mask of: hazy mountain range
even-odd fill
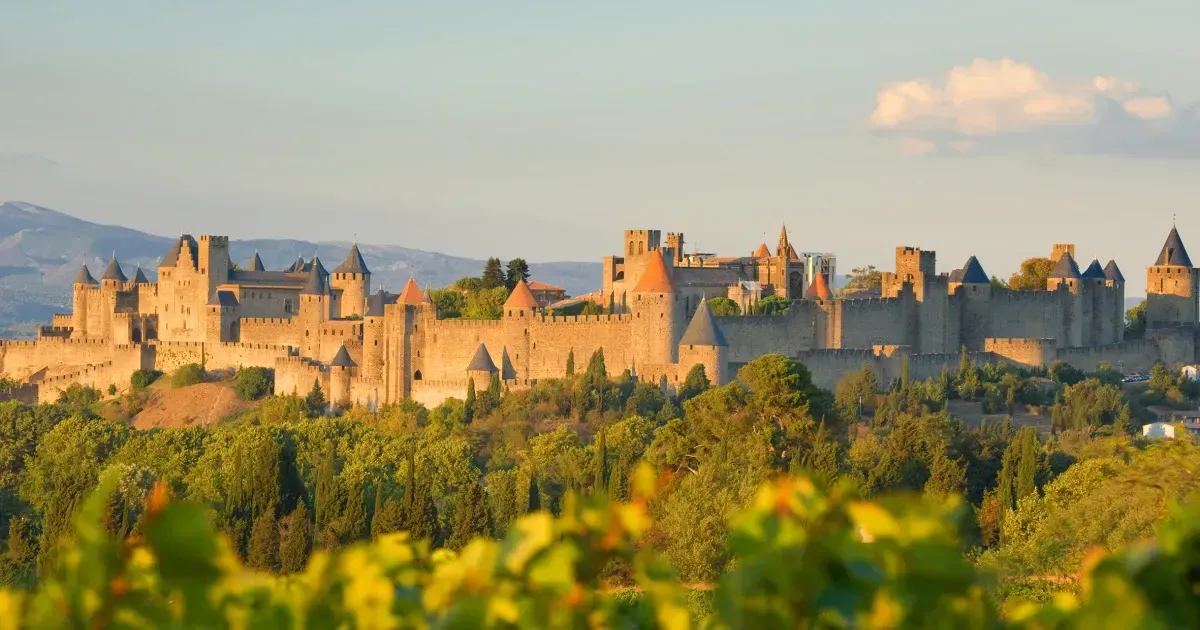
[[[96,224],[60,212],[24,202],[8,202],[0,205],[0,337],[32,337],[38,324],[48,323],[52,314],[70,312],[71,283],[84,262],[98,279],[114,252],[128,277],[139,264],[150,280],[156,279],[157,264],[175,239],[123,227]],[[442,287],[461,277],[480,275],[484,261],[391,245],[358,244],[372,274],[372,286],[398,291],[411,275],[423,286]],[[315,253],[330,271],[344,260],[351,242],[315,242],[287,239],[256,239],[252,240],[231,240],[230,255],[234,262],[245,266],[256,250],[269,270],[288,267],[299,255],[309,259]],[[532,278],[564,288],[570,296],[597,290],[601,281],[601,265],[597,262],[551,262],[530,264]]]

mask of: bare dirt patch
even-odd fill
[[[211,382],[176,389],[168,385],[154,388],[146,405],[133,419],[132,426],[139,429],[160,428],[175,428],[199,424],[204,425],[217,423],[253,407],[258,403],[242,401],[238,398],[229,383]]]

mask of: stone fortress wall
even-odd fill
[[[1056,265],[1044,291],[994,290],[974,256],[961,269],[939,274],[935,252],[912,247],[897,247],[895,271],[884,273],[876,295],[832,295],[824,278],[816,277],[803,296],[794,271],[794,251],[783,232],[773,257],[764,244],[754,256],[698,260],[683,255],[683,234],[671,233],[664,243],[653,229],[626,231],[623,255],[605,258],[603,286],[616,313],[558,317],[545,311],[522,281],[511,294],[500,320],[439,320],[428,296],[411,280],[400,294],[370,293],[370,273],[356,245],[342,264],[329,272],[316,257],[279,271],[264,270],[256,255],[244,271],[231,266],[227,237],[182,235],[159,264],[157,282],[148,282],[140,269],[128,279],[114,258],[98,281],[84,267],[76,280],[72,313],[56,315],[35,341],[0,342],[0,372],[48,401],[72,383],[126,388],[131,371],[150,368],[170,372],[187,363],[200,363],[210,370],[258,365],[276,369],[276,392],[306,394],[317,381],[333,405],[358,404],[376,406],[411,398],[431,405],[465,393],[469,379],[485,386],[494,373],[512,390],[528,388],[540,380],[564,376],[569,355],[581,373],[594,352],[603,349],[609,374],[626,371],[671,392],[697,362],[720,383],[735,378],[737,367],[767,353],[780,353],[805,363],[822,387],[832,387],[842,375],[870,363],[886,383],[898,377],[906,360],[911,378],[937,377],[944,367],[955,368],[963,348],[979,362],[1003,360],[1031,367],[1063,360],[1089,371],[1104,361],[1129,371],[1146,370],[1156,361],[1177,364],[1196,361],[1198,275],[1174,229],[1149,275],[1147,338],[1124,341],[1124,278],[1114,262],[1101,269],[1097,260],[1081,272],[1068,245],[1055,245]],[[791,304],[786,314],[713,317],[706,300],[716,297],[783,295]]]

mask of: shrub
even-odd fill
[[[151,369],[139,369],[132,374],[130,381],[132,390],[136,392],[145,389],[155,382],[158,378],[162,376],[162,372]]]
[[[204,380],[205,372],[201,365],[194,363],[189,363],[179,368],[172,376],[172,385],[175,387],[185,387],[201,383]]]
[[[110,384],[108,388],[107,387],[107,392],[109,396],[115,396],[118,392],[118,387],[114,384]]]
[[[273,370],[261,367],[246,367],[238,370],[235,378],[234,389],[240,399],[248,401],[257,399],[268,394],[273,390],[274,380]]]

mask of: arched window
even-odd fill
[[[643,254],[644,252],[644,243],[640,242],[638,244],[638,254]]]
[[[285,313],[289,314],[292,313],[292,303],[290,299],[284,301],[284,309]]]
[[[413,376],[413,380],[418,381],[422,380],[422,375],[420,370],[416,370],[418,371],[415,371]]]

